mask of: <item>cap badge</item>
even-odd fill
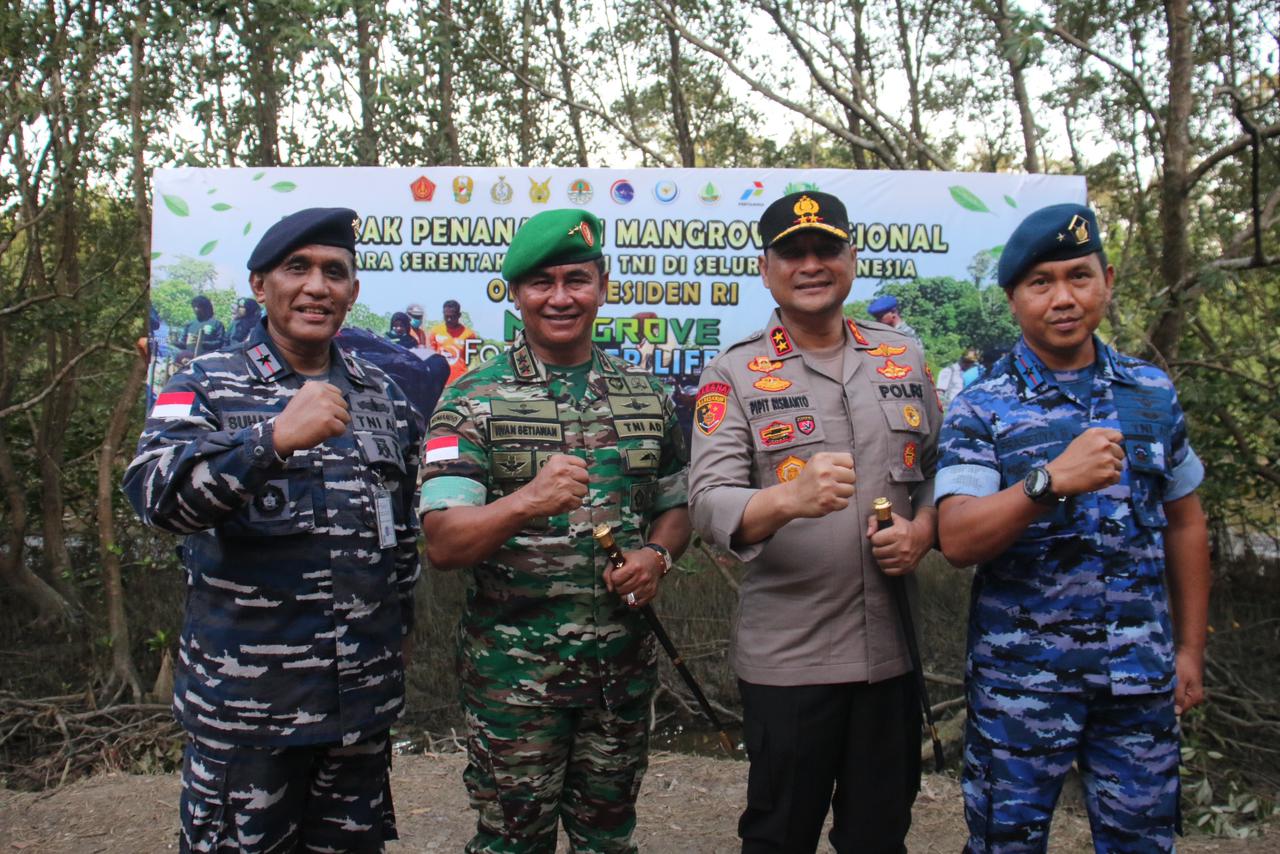
[[[588,222],[582,221],[576,226],[572,228],[567,232],[567,236],[573,236],[578,233],[589,249],[594,246],[594,236]]]
[[[351,224],[353,231],[353,236],[356,241],[359,241],[360,235],[360,219],[357,217],[352,220]]]
[[[808,196],[804,194],[796,203],[793,207],[793,211],[797,216],[797,223],[816,223],[821,221],[819,203]]]
[[[1067,226],[1068,231],[1072,234],[1076,241],[1076,245],[1085,245],[1090,241],[1089,226],[1088,220],[1076,213]]]

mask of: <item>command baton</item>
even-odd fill
[[[925,678],[907,593],[905,576],[890,574],[887,578],[898,611],[908,650],[911,665],[914,671],[917,690],[932,742],[936,771],[940,773],[944,770],[944,758],[942,745],[936,729],[928,696]],[[879,497],[872,502],[877,521],[877,531],[892,527],[892,503],[887,497]]]
[[[653,633],[670,658],[674,667],[694,696],[704,714],[718,732],[720,743],[725,752],[731,757],[735,755],[732,741],[685,663],[667,634],[651,604],[645,604],[638,609],[644,617]],[[614,568],[620,568],[625,564],[625,559],[613,536],[612,530],[608,524],[600,524],[593,530],[593,536],[606,553]],[[627,600],[634,604],[633,596]]]

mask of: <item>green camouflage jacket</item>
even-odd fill
[[[544,367],[519,334],[509,350],[464,374],[446,392],[431,419],[419,512],[485,504],[525,486],[552,454],[574,454],[588,463],[589,495],[580,509],[532,522],[471,570],[473,581],[459,631],[459,669],[464,699],[481,698],[522,705],[589,706],[602,701],[610,707],[651,692],[655,680],[655,648],[640,614],[607,591],[602,577],[608,561],[591,536],[595,525],[609,523],[622,550],[639,548],[652,521],[664,511],[687,504],[687,446],[673,407],[657,378],[634,370],[595,347],[585,396],[576,403],[561,380],[549,380]]]

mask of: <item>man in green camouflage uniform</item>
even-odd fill
[[[634,852],[635,801],[646,764],[648,707],[655,684],[656,647],[637,609],[655,598],[659,581],[688,542],[686,446],[671,403],[657,381],[592,346],[591,331],[605,292],[601,221],[585,211],[553,209],[530,219],[513,239],[502,269],[525,326],[508,351],[463,375],[450,387],[430,421],[420,506],[430,562],[437,568],[470,567],[473,581],[460,628],[459,674],[469,729],[466,782],[479,822],[467,852],[555,852],[558,820],[563,820],[573,851]],[[611,526],[627,560],[614,570],[591,534],[602,522]]]

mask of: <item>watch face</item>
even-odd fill
[[[1050,478],[1046,470],[1042,468],[1035,468],[1028,473],[1024,481],[1024,488],[1027,495],[1033,499],[1039,498],[1045,494],[1049,487],[1050,483]]]

